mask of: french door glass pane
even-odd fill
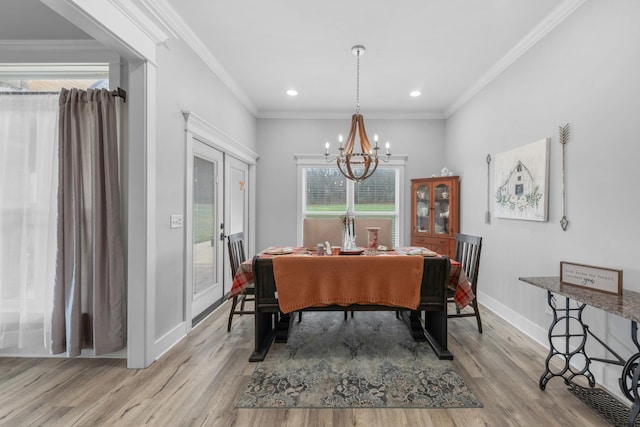
[[[193,293],[196,294],[206,289],[215,282],[217,267],[216,263],[215,228],[215,170],[216,164],[208,160],[194,156],[193,214],[193,260],[194,264],[193,277]]]

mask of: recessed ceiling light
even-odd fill
[[[421,95],[421,91],[416,90],[411,92],[410,91],[410,96],[413,97],[417,97]]]
[[[297,96],[298,94],[298,92],[297,91],[293,89],[290,89],[286,91],[287,95],[292,96]]]

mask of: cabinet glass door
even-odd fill
[[[434,234],[450,234],[449,227],[449,202],[450,190],[449,185],[442,183],[435,185],[434,212],[434,217],[435,221],[434,230]]]
[[[430,190],[429,186],[421,185],[418,186],[415,194],[416,200],[416,217],[415,221],[416,227],[416,232],[423,233],[430,233]]]

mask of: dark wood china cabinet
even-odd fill
[[[460,180],[458,176],[441,176],[439,177],[416,179],[411,179],[411,195],[412,199],[411,208],[412,215],[411,224],[411,246],[423,246],[453,259],[455,248],[455,234],[459,232],[459,184]]]

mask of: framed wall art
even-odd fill
[[[547,221],[548,215],[548,186],[549,164],[549,137],[535,142],[495,155],[495,203],[494,216],[500,218],[540,221]]]

